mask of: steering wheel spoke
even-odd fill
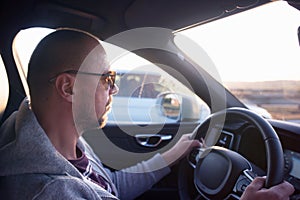
[[[241,175],[244,175],[244,171],[251,170],[251,166],[249,162],[243,157],[239,154],[233,151],[226,149],[222,147],[213,146],[208,148],[203,152],[204,156],[200,156],[199,160],[194,171],[194,184],[199,193],[208,199],[225,199],[228,195],[232,193],[238,180]],[[247,177],[244,178],[247,179]]]
[[[236,182],[236,183],[233,189],[234,195],[236,195],[241,196],[245,190],[247,186],[251,183],[256,176],[258,176],[251,170],[248,169],[244,170],[242,174],[241,174]]]

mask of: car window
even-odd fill
[[[148,98],[150,98],[155,99],[160,93],[165,92],[169,89],[160,84],[162,78],[160,74],[155,74],[157,75],[152,74],[144,73],[146,74],[132,73],[125,73],[121,71],[117,74],[116,81],[118,85],[119,89],[119,92],[114,96],[123,97]]]
[[[300,51],[299,42],[297,36],[298,27],[300,26],[300,12],[284,1],[277,1],[234,15],[206,24],[198,26],[179,32],[175,38],[175,42],[179,48],[195,62],[203,67],[198,55],[190,48],[179,40],[178,34],[184,35],[203,48],[214,63],[217,73],[211,73],[210,69],[206,68],[207,71],[219,81],[251,109],[261,114],[266,117],[300,123],[300,58],[299,60]]]
[[[28,65],[30,57],[34,49],[40,40],[48,34],[54,31],[54,29],[44,28],[36,27],[38,28],[31,28],[23,30],[18,33],[14,39],[13,44],[13,54],[16,65],[25,91],[26,95],[29,96],[29,90],[26,79],[27,77]]]
[[[175,123],[188,121],[201,122],[210,114],[210,109],[195,93],[182,84],[173,77],[164,71],[158,66],[142,58],[131,52],[127,53],[110,63],[112,69],[117,71],[116,83],[119,88],[118,94],[114,95],[112,107],[111,111],[108,115],[108,124],[114,124],[118,123],[127,124],[148,124]],[[32,28],[21,31],[16,37],[14,41],[14,57],[18,66],[20,75],[23,79],[24,87],[27,87],[26,79],[29,59],[35,47],[42,38],[53,31],[53,29],[37,28]],[[104,42],[102,42],[105,48],[110,47]],[[35,35],[34,40],[28,39]]]
[[[121,123],[148,124],[175,123],[187,121],[201,122],[210,114],[210,110],[206,103],[199,98],[196,94],[181,83],[158,66],[146,60],[131,52],[127,52],[127,54],[118,58],[118,59],[111,63],[112,69],[116,70],[118,75],[117,76],[116,82],[120,90],[114,97],[112,109],[108,116],[108,123]],[[184,112],[184,110],[192,110],[189,112]]]

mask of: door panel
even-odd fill
[[[94,130],[86,132],[83,136],[92,147],[95,152],[100,158],[103,163],[109,167],[115,169],[120,169],[131,166],[141,161],[146,160],[156,154],[156,153],[163,152],[172,147],[181,136],[183,134],[192,132],[199,123],[176,123],[178,124],[153,125],[142,126],[136,125],[109,125],[102,129]],[[152,136],[156,134],[163,136],[170,136],[173,138],[170,140],[165,140],[161,141],[158,145],[153,147],[143,146],[139,144],[135,136],[139,134]],[[150,143],[156,143],[158,139],[154,137],[153,141],[150,141]]]

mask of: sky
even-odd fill
[[[284,1],[278,1],[266,5],[231,16],[181,32],[179,33],[188,37],[202,47],[213,61],[223,81],[256,81],[279,80],[300,80],[300,48],[297,36],[297,30],[300,25],[300,12],[294,8],[290,6]],[[193,50],[186,48],[186,51]]]

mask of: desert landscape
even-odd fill
[[[273,119],[279,119],[293,122],[300,123],[300,81],[283,81],[276,81],[254,82],[226,82],[225,84],[228,89],[242,101],[247,104],[254,104],[267,110],[271,114]]]

